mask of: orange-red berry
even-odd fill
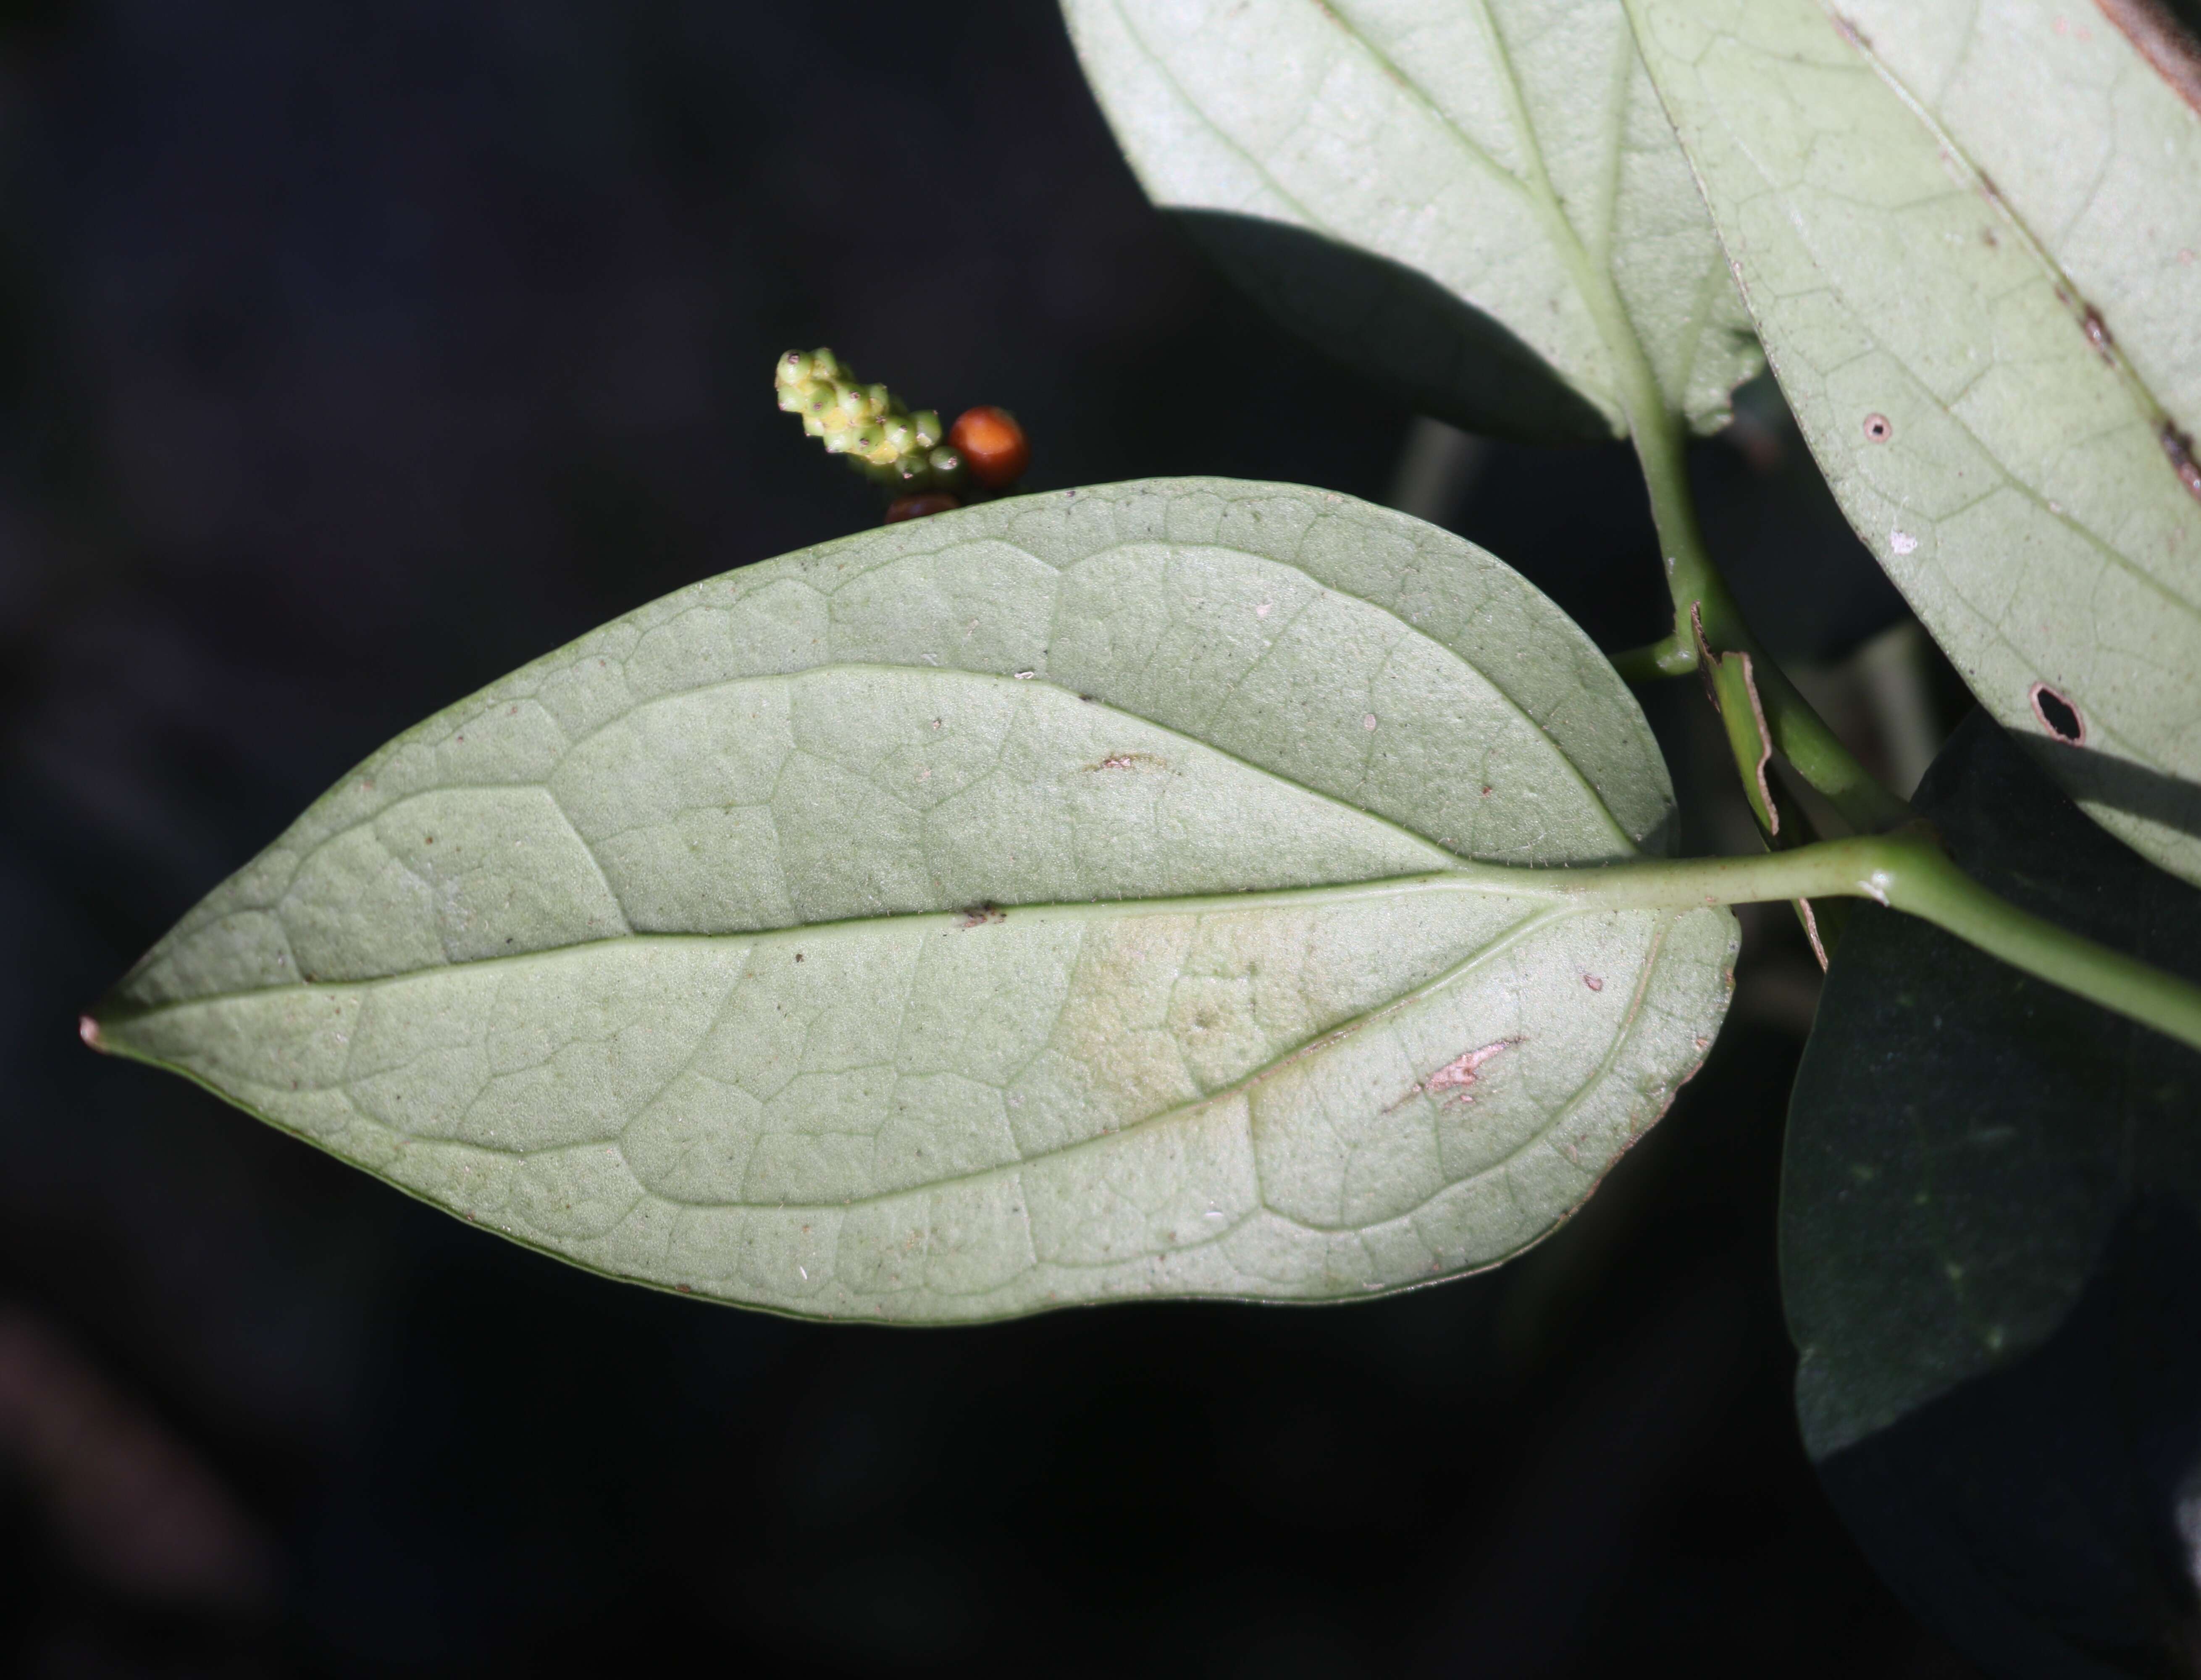
[[[892,502],[887,511],[884,523],[890,524],[950,510],[961,505],[957,496],[943,493],[925,493],[901,497]]]
[[[949,433],[949,443],[962,455],[971,478],[987,489],[1002,489],[1014,483],[1024,472],[1030,462],[1030,445],[1022,427],[1010,414],[998,407],[981,406],[968,409],[958,418]]]

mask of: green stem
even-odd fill
[[[1869,775],[1767,653],[1751,631],[1704,543],[1687,480],[1682,428],[1675,416],[1647,391],[1641,406],[1629,404],[1629,416],[1664,558],[1667,580],[1676,617],[1675,633],[1654,649],[1693,640],[1698,625],[1712,654],[1747,653],[1773,748],[1855,828],[1866,833],[1887,829],[1909,819],[1910,808]],[[1758,773],[1755,764],[1742,766],[1747,780]],[[1662,661],[1656,667],[1663,675],[1673,668]]]
[[[1641,683],[1688,674],[1699,667],[1699,656],[1693,637],[1676,633],[1652,644],[1611,655],[1611,664],[1625,680]]]
[[[1917,916],[2028,974],[2201,1049],[2201,987],[2120,954],[2008,902],[1963,873],[1924,828],[1914,825],[1893,833],[1856,837],[1750,857],[1651,861],[1550,872],[1537,888],[1557,899],[1637,908],[1775,902],[1834,896],[1861,897]]]
[[[1749,631],[1702,542],[1687,479],[1682,424],[1669,406],[1609,262],[1594,256],[1565,212],[1538,147],[1527,150],[1531,203],[1611,355],[1615,389],[1648,485],[1676,616],[1672,635],[1640,656],[1657,675],[1670,675],[1694,667],[1699,624],[1711,655],[1748,654],[1771,745],[1860,832],[1887,829],[1910,819],[1910,808],[1874,782],[1764,652]],[[1497,79],[1519,133],[1535,135],[1517,79],[1509,74]],[[1747,784],[1757,778],[1761,766],[1738,749],[1738,764]],[[1488,38],[1502,62],[1506,47],[1493,25]]]

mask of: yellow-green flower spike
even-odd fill
[[[936,410],[908,411],[883,384],[859,385],[854,372],[826,347],[810,351],[789,350],[776,365],[775,387],[779,408],[799,415],[807,434],[819,439],[829,454],[843,455],[865,475],[901,493],[961,490],[966,476],[960,454],[942,443],[946,432]]]

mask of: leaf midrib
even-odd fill
[[[593,841],[583,835],[547,778],[533,780],[503,782],[476,781],[426,788],[393,799],[369,816],[329,834],[300,855],[302,861],[361,829],[369,829],[413,803],[450,793],[502,790],[542,793],[587,857],[607,897],[628,925],[625,932],[572,945],[541,948],[505,958],[475,959],[472,961],[516,960],[527,956],[605,943],[620,937],[749,937],[880,918],[836,918],[825,922],[799,922],[772,928],[724,931],[708,935],[642,934],[632,928],[632,914],[604,868],[597,847],[641,825],[611,831]],[[1224,747],[1123,707],[1095,699],[1089,702],[1117,716],[1198,749],[1382,831],[1426,852],[1459,856],[1440,837],[1423,834],[1399,820],[1309,784],[1284,771],[1249,760]],[[751,684],[792,683],[814,675],[855,672],[886,672],[939,676],[1021,692],[1031,682],[1042,682],[1055,693],[1068,695],[1073,691],[1048,678],[1023,679],[957,667],[907,666],[871,661],[849,661],[809,666],[800,671],[731,678],[653,697],[572,741],[561,761],[586,742],[625,721],[648,706]],[[1480,669],[1435,637],[1423,637],[1470,669],[1548,749],[1626,856],[1640,855],[1640,849],[1612,812],[1602,795],[1558,742]],[[444,972],[469,965],[456,961],[412,972]],[[1128,897],[1092,901],[1096,903],[1166,902]],[[917,916],[956,913],[944,910],[893,913]],[[1605,861],[1577,860],[1578,866],[1593,867]],[[1462,863],[1488,863],[1487,860],[1461,857]],[[416,878],[426,879],[400,861]],[[1377,749],[1371,735],[1369,753]],[[1003,907],[1030,910],[1036,906]],[[1497,867],[1535,866],[1491,865]]]
[[[380,989],[446,974],[573,960],[616,947],[649,946],[667,949],[854,937],[893,924],[937,924],[943,932],[977,932],[1018,919],[1092,919],[1134,915],[1194,915],[1308,907],[1324,908],[1362,901],[1453,891],[1558,906],[1579,905],[1583,913],[1672,906],[1670,896],[1646,890],[1640,907],[1610,892],[1590,897],[1563,878],[1617,866],[1508,866],[1464,860],[1451,868],[1422,874],[1241,892],[1078,901],[993,907],[1001,919],[971,924],[971,909],[900,912],[761,929],[690,933],[634,932],[356,978],[299,979],[273,985],[205,993],[152,1004],[102,1005],[93,1014],[101,1024],[120,1025],[188,1008],[295,994],[321,994]],[[1547,887],[1535,881],[1538,874],[1553,878]]]
[[[1112,1141],[1169,1124],[1250,1092],[1294,1064],[1324,1052],[1384,1019],[1435,996],[1555,925],[1595,911],[1595,907],[1554,904],[1510,925],[1451,966],[1282,1052],[1226,1085],[1116,1128],[1055,1146],[1024,1158],[832,1201],[687,1201],[643,1186],[643,1195],[672,1207],[782,1212],[840,1213],[999,1178],[1110,1144]],[[1610,1072],[1611,1066],[1640,1022],[1642,1004],[1678,913],[1668,909],[1642,957],[1627,1007],[1596,1068],[1518,1148],[1469,1177],[1485,1178],[1543,1141]],[[416,1137],[361,1114],[359,1119],[390,1135],[401,1147],[423,1143],[443,1151],[460,1149],[501,1160],[522,1160],[558,1150],[505,1151],[466,1140]],[[1256,1174],[1257,1205],[1308,1230],[1346,1233],[1362,1226],[1317,1225],[1277,1211],[1269,1202]],[[125,1053],[199,1077],[167,1060],[127,1049]],[[619,1147],[617,1137],[559,1148]],[[233,1093],[214,1086],[227,1101],[238,1100]],[[1171,1253],[1204,1244],[1180,1244]],[[171,1007],[196,1007],[212,999]],[[293,1129],[267,1115],[285,1131]]]
[[[1519,195],[1538,221],[1614,363],[1613,389],[1603,393],[1620,408],[1624,431],[1647,425],[1664,409],[1654,371],[1609,272],[1595,262],[1560,204],[1551,183],[1539,136],[1527,116],[1524,90],[1488,0],[1477,0],[1475,8],[1500,68],[1511,121],[1520,137],[1531,173],[1526,181],[1497,162],[1441,108],[1424,88],[1359,32],[1329,0],[1306,0],[1385,76],[1404,90],[1492,179]],[[1269,167],[1226,133],[1178,79],[1130,19],[1120,0],[1111,0],[1119,23],[1148,62],[1212,134],[1243,158],[1309,226],[1341,244],[1350,244],[1280,182]]]
[[[1488,671],[1442,637],[1432,635],[1389,606],[1329,583],[1292,562],[1225,544],[1204,544],[1296,574],[1318,593],[1356,603],[1378,614],[1407,635],[1432,646],[1468,673],[1549,752],[1555,766],[1582,795],[1612,838],[1631,855],[1639,855],[1642,848],[1613,810],[1604,792],[1559,740]],[[590,741],[629,720],[649,707],[750,683],[792,682],[820,673],[871,672],[945,675],[1020,688],[1027,681],[1041,682],[1060,694],[1076,692],[1048,673],[1027,679],[957,665],[913,665],[877,661],[824,661],[790,671],[753,673],[650,695],[578,735],[567,737],[559,755],[561,766]],[[1215,755],[1246,770],[1384,828],[1420,846],[1450,851],[1441,838],[1420,833],[1401,821],[1307,784],[1287,772],[1264,764],[1116,702],[1093,697],[1090,703]],[[369,826],[411,801],[454,790],[500,788],[539,790],[546,793],[601,876],[603,869],[594,843],[580,835],[565,806],[549,788],[556,771],[538,779],[440,784],[390,798],[374,811],[316,838],[300,857],[308,856],[348,834]],[[421,735],[422,743],[438,747],[458,725],[448,725],[444,733],[428,742],[423,733],[435,720],[402,735],[346,777],[339,790]],[[883,565],[940,559],[951,550],[947,548],[914,551]],[[1016,551],[1060,578],[1065,571],[1018,547]],[[1050,645],[1055,638],[1061,603],[1059,595],[1047,625]],[[625,908],[607,881],[607,891],[625,916]],[[1104,553],[1137,544],[1117,544]]]
[[[1533,162],[1540,191],[1535,199],[1541,214],[1547,213],[1554,244],[1615,363],[1615,396],[1629,432],[1672,423],[1646,350],[1620,296],[1610,267],[1594,261],[1552,187],[1540,139],[1527,112],[1526,94],[1488,0],[1476,0],[1476,6],[1505,73],[1504,85],[1513,115]],[[1615,114],[1616,146],[1621,143],[1625,126]],[[1629,23],[1625,50],[1631,55],[1637,51]],[[1702,337],[1702,321],[1695,323],[1696,336]]]

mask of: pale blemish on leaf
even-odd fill
[[[1458,1103],[1473,1101],[1468,1094],[1478,1081],[1481,1069],[1491,1060],[1521,1041],[1517,1037],[1500,1040],[1464,1053],[1413,1086],[1391,1108],[1394,1110],[1416,1096],[1444,1096],[1447,1101]]]
[[[1423,1086],[1429,1094],[1450,1090],[1464,1092],[1476,1083],[1479,1069],[1517,1041],[1505,1039],[1464,1054],[1432,1075]]]

